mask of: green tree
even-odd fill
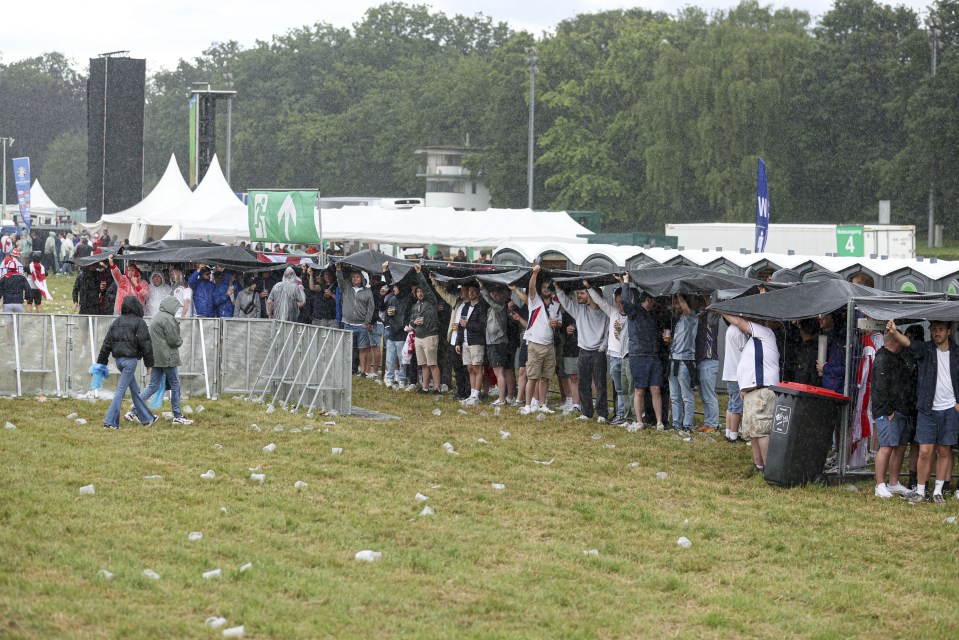
[[[87,136],[84,132],[70,131],[62,134],[55,139],[46,150],[43,163],[37,176],[50,198],[60,206],[70,209],[78,209],[86,205],[87,170]]]

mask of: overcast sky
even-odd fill
[[[174,67],[179,59],[196,57],[212,43],[235,40],[245,47],[295,28],[321,21],[345,28],[359,21],[368,7],[381,5],[381,1],[355,0],[270,0],[165,0],[161,2],[89,0],[41,0],[34,2],[9,3],[0,16],[0,61],[6,63],[52,51],[64,52],[85,72],[87,59],[108,51],[129,50],[132,57],[147,59],[148,71]],[[642,4],[612,0],[435,0],[422,3],[449,15],[482,13],[497,21],[507,22],[516,30],[528,30],[539,36],[544,32],[551,32],[557,23],[578,14],[638,6],[671,13],[688,3],[708,10],[726,9],[737,4],[732,0],[700,0],[693,2],[671,2],[667,0],[647,0]],[[807,10],[814,18],[828,11],[832,4],[831,0],[793,0],[770,4]],[[903,0],[893,4],[906,4],[924,16],[929,0]]]

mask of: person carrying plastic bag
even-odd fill
[[[149,373],[154,364],[152,343],[149,330],[143,318],[143,307],[136,297],[128,294],[121,303],[121,315],[111,324],[97,358],[97,363],[106,366],[112,353],[120,374],[117,388],[110,406],[104,419],[104,428],[120,429],[119,422],[123,398],[129,388],[133,398],[135,413],[129,413],[124,417],[129,420],[137,417],[143,425],[151,425],[157,420],[140,396],[140,390],[135,377],[136,368],[141,358]]]

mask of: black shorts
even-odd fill
[[[494,368],[501,367],[505,367],[512,368],[512,355],[506,342],[499,344],[493,344],[487,345],[486,351],[490,366]]]
[[[43,298],[41,291],[38,289],[31,289],[30,294],[25,295],[25,304],[34,304],[38,306],[40,305]]]

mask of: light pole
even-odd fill
[[[226,179],[228,186],[231,181],[231,166],[232,144],[232,93],[227,99],[227,116],[226,135],[227,139],[226,146]],[[232,92],[234,87],[233,77],[233,73],[224,73],[223,77],[225,81],[227,90]]]
[[[529,126],[528,149],[528,208],[533,210],[534,190],[534,144],[535,122],[535,77],[538,70],[538,59],[536,48],[532,47],[525,47],[525,51],[527,55],[528,67],[530,77],[529,100]]]
[[[12,147],[15,140],[11,137],[0,137],[0,143],[2,143],[3,150],[2,155],[2,188],[3,192],[2,199],[2,214],[0,218],[6,219],[6,206],[7,186],[6,179],[7,175],[6,154],[7,148],[8,146]]]
[[[942,31],[942,21],[937,15],[933,14],[927,19],[928,34],[931,52],[931,77],[934,79],[936,75],[937,59],[938,52],[943,47],[940,38]],[[935,241],[934,187],[934,182],[930,180],[929,196],[928,201],[928,248],[934,247]]]

